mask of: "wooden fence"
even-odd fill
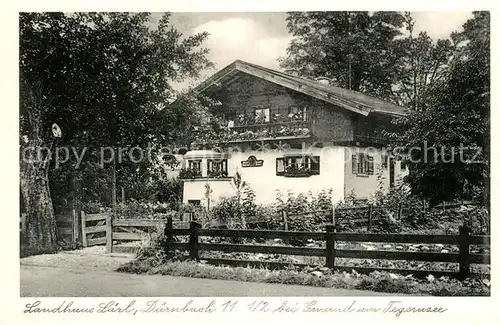
[[[288,224],[290,219],[294,217],[307,215],[320,214],[328,215],[331,223],[335,225],[340,225],[348,223],[364,226],[366,225],[367,230],[370,230],[374,222],[380,221],[380,212],[389,208],[385,206],[378,206],[371,204],[366,204],[368,205],[360,206],[335,208],[324,210],[319,210],[302,212],[298,214],[291,214],[285,211],[282,211],[282,218],[284,225],[284,230],[288,230]],[[438,208],[444,212],[447,210],[463,206],[477,205],[477,203],[472,201],[466,201],[462,202],[443,202],[435,208]],[[405,212],[413,207],[401,204],[393,208],[393,217],[397,220],[401,220],[405,218]],[[346,212],[356,212],[364,215],[353,218],[342,217],[341,214]],[[428,206],[423,202],[422,210],[421,213],[425,216],[428,211]]]
[[[239,230],[217,229],[204,229],[196,222],[190,222],[190,229],[173,229],[171,220],[166,224],[165,231],[167,242],[167,249],[188,250],[192,260],[200,260],[200,251],[240,252],[325,257],[325,266],[333,270],[346,271],[356,270],[361,273],[369,273],[375,271],[386,271],[417,276],[424,276],[431,274],[438,276],[448,276],[464,279],[472,275],[486,275],[471,273],[471,264],[490,264],[490,254],[470,254],[470,245],[489,245],[490,236],[474,236],[470,234],[470,230],[465,226],[460,228],[460,233],[456,235],[389,234],[361,233],[341,233],[335,231],[335,226],[328,225],[325,232],[272,231],[266,230]],[[404,269],[341,266],[336,263],[336,258],[398,260],[436,262],[459,263],[459,272],[441,271],[429,271]],[[338,249],[336,245],[338,241],[345,242],[410,243],[431,244],[443,244],[456,245],[460,248],[458,253],[448,253],[397,251],[358,250]],[[218,243],[206,243],[200,242],[200,237],[213,237],[274,239],[278,238],[282,240],[297,239],[322,241],[326,242],[326,248],[301,247]],[[273,268],[284,268],[290,265],[289,263],[235,259],[208,258],[202,257],[207,263],[240,266],[259,266],[263,265]],[[189,236],[189,242],[176,242],[173,236]],[[300,267],[307,266],[304,264],[294,264]]]
[[[82,241],[83,247],[87,247],[97,245],[102,245],[107,243],[106,228],[107,221],[111,219],[111,215],[106,213],[98,214],[85,214],[82,210],[81,215]]]
[[[58,241],[63,241],[67,243],[75,243],[80,241],[81,233],[80,228],[80,224],[78,214],[75,210],[70,210],[63,213],[56,214],[55,217]],[[22,212],[20,220],[20,230],[21,242],[25,241],[26,231],[26,222],[27,214]]]
[[[69,243],[75,243],[79,241],[81,232],[80,231],[80,225],[78,215],[75,210],[71,210],[64,213],[56,215],[56,223],[58,236],[59,240]]]

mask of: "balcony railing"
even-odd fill
[[[354,137],[354,141],[368,144],[372,144],[385,145],[389,143],[389,139],[388,138],[381,135],[371,135],[359,134],[355,134]]]
[[[312,136],[312,134],[309,121],[291,121],[289,122],[280,122],[256,124],[236,125],[230,128],[223,129],[216,134],[214,133],[200,131],[197,137],[197,141],[194,143],[231,143],[255,141],[301,138],[308,138]]]
[[[228,172],[223,170],[207,171],[207,175],[203,176],[201,171],[194,169],[184,168],[180,170],[179,174],[179,178],[187,180],[188,179],[220,179],[229,178],[228,173]]]
[[[208,143],[212,142],[219,143],[224,143],[241,142],[267,140],[290,138],[307,138],[311,136],[311,130],[308,122],[298,121],[300,122],[276,123],[269,123],[261,124],[236,126],[217,133],[209,133],[201,131],[197,137],[196,143]]]

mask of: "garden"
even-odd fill
[[[388,271],[376,271],[366,274],[353,271],[333,272],[325,266],[325,257],[236,252],[200,251],[200,263],[191,261],[187,252],[179,250],[165,251],[165,233],[160,227],[150,239],[139,246],[136,260],[120,268],[124,272],[177,275],[239,280],[326,286],[404,293],[442,295],[489,295],[490,289],[489,275],[490,265],[471,264],[471,272],[478,274],[462,282],[447,276],[433,276],[441,272],[458,272],[457,263],[356,258],[336,258],[336,267],[382,268]],[[331,190],[323,190],[318,195],[286,193],[277,192],[276,201],[271,205],[262,205],[255,203],[253,190],[246,183],[235,196],[222,198],[208,210],[200,206],[180,205],[177,212],[159,204],[142,204],[138,202],[122,207],[121,213],[130,217],[167,218],[171,215],[174,220],[186,213],[191,213],[204,229],[232,229],[285,230],[293,231],[324,232],[326,225],[332,223]],[[422,202],[400,188],[386,193],[378,193],[366,202],[350,197],[336,206],[335,213],[337,231],[351,233],[457,234],[461,225],[468,225],[473,235],[489,235],[489,214],[486,208],[476,205],[460,205],[444,210],[439,206],[429,207],[422,213]],[[458,245],[432,243],[401,243],[349,242],[337,241],[336,249],[398,252],[459,253]],[[283,247],[325,248],[325,241],[310,239],[290,239],[270,238],[266,239],[210,237],[201,236],[200,243],[259,245]],[[254,266],[238,267],[227,267],[206,264],[209,259],[243,260],[256,262]],[[368,231],[366,224],[351,221],[364,218],[367,210],[351,208],[362,207],[371,204],[377,207],[374,220]],[[471,245],[471,254],[489,254],[489,248],[482,245]],[[399,274],[397,269],[415,270],[415,274]],[[188,236],[175,236],[176,242],[188,242]],[[272,266],[278,262],[289,266],[278,270]],[[406,203],[401,216],[396,216],[402,202]],[[287,220],[283,219],[283,211],[287,211]],[[425,278],[419,275],[426,272]]]

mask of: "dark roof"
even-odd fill
[[[397,116],[404,116],[408,114],[408,109],[387,101],[370,96],[360,92],[350,90],[323,84],[317,81],[300,77],[274,70],[239,60],[237,60],[216,73],[199,85],[193,89],[197,92],[203,93],[218,89],[225,84],[233,81],[238,73],[245,73],[257,77],[294,90],[346,109],[366,116],[372,112]]]

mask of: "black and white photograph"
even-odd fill
[[[18,11],[19,140],[19,256],[20,298],[32,298],[21,307],[25,315],[50,310],[54,313],[77,312],[77,300],[50,305],[43,297],[389,297],[491,297],[490,66],[490,11],[363,11],[96,12]],[[218,301],[202,306],[193,301],[178,307],[180,311],[230,311],[241,307],[250,312],[334,312],[315,300],[273,306],[264,300],[237,306],[235,300]],[[102,301],[93,312],[162,313],[173,307],[159,300],[121,304]],[[391,301],[383,305],[383,313],[430,313],[438,310],[400,308],[401,302]],[[351,298],[344,311],[366,311]]]

